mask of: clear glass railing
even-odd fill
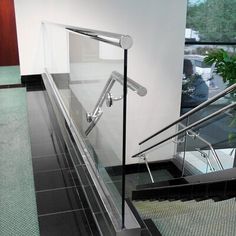
[[[126,88],[127,50],[123,44],[129,41],[123,42],[109,41],[108,36],[102,37],[95,35],[90,35],[91,32],[58,25],[43,23],[44,34],[45,60],[45,71],[51,78],[69,118],[68,124],[74,127],[78,133],[82,141],[85,153],[92,159],[95,169],[95,173],[98,179],[103,183],[105,195],[116,209],[120,218],[120,225],[124,224],[124,193],[121,186],[124,182],[124,175],[112,180],[105,169],[116,167],[121,169],[125,164],[125,115],[124,113],[126,105]],[[129,80],[127,86],[131,88],[135,87],[134,81]],[[111,35],[117,37],[117,34]],[[60,36],[60,42],[57,40]]]
[[[177,121],[170,124],[165,127],[157,132],[154,133],[140,142],[140,145],[150,146],[150,143],[154,143],[159,140],[160,141],[164,138],[169,136],[167,135],[175,134],[176,130],[178,130],[181,128],[180,124],[187,126],[207,116],[228,105],[235,101],[236,84],[234,84],[218,94],[217,94],[209,100],[203,103],[191,110],[190,110],[181,116]]]
[[[183,145],[177,145],[177,154],[176,158],[180,158],[180,162],[182,163],[182,176],[184,176],[196,174],[202,174],[217,171],[222,169],[222,167],[218,162],[218,158],[219,158],[214,149],[212,145],[205,139],[200,136],[200,131],[195,132],[191,130],[189,130],[183,135],[185,135],[183,139]]]
[[[187,125],[183,123],[179,123],[155,137],[140,145],[140,151],[133,156],[139,158],[140,163],[146,165],[147,159],[149,166],[153,166],[153,163],[163,160],[172,160],[178,167],[180,171],[180,175],[177,177],[192,175],[208,173],[236,167],[235,166],[235,156],[236,134],[235,136],[236,128],[235,110],[236,104],[232,99],[231,103],[228,103],[223,107],[212,112]],[[148,168],[146,170],[146,175],[150,177],[146,179],[146,184],[154,182],[159,182],[163,180],[155,178],[152,169],[150,175]],[[172,176],[172,178],[176,178],[176,176]],[[141,172],[140,176],[144,174]],[[151,180],[153,176],[154,181]]]
[[[218,99],[207,106],[192,114],[185,119],[183,123],[184,123],[187,125],[191,124],[202,118],[207,116],[228,105],[232,103],[234,100],[234,95],[236,91],[236,88]]]
[[[149,167],[153,176],[154,182],[158,182],[192,174],[198,174],[207,173],[221,169],[215,160],[217,155],[224,169],[228,169],[233,167],[234,153],[232,146],[226,143],[220,147],[216,145],[216,141],[212,140],[213,136],[217,136],[216,132],[218,129],[208,125],[208,128],[200,129],[200,133],[196,132],[196,133],[189,131],[168,140],[162,143],[156,148],[152,149],[145,154],[146,161],[144,161],[144,157],[139,158],[140,168],[141,170],[138,178],[137,185],[148,183],[151,183],[151,178],[148,170],[146,167],[146,162],[151,163]],[[141,142],[139,152],[141,152],[169,137],[174,135],[186,127],[229,105],[234,101],[233,97],[236,90],[236,85],[234,88],[205,107],[203,107],[198,111],[177,122],[166,129],[155,135],[145,142]],[[174,160],[174,164],[178,166],[180,172],[173,175],[171,171],[162,176],[162,172],[167,172],[163,169],[156,171],[154,163],[164,160],[170,160]],[[225,122],[225,128],[230,125],[230,121]],[[220,134],[225,136],[227,136],[226,131]],[[231,128],[227,128],[228,132]]]
[[[222,113],[221,113],[205,122],[193,128],[199,133],[199,136],[210,144],[212,148],[215,152],[211,152],[211,157],[218,156],[219,160],[222,165],[223,169],[229,169],[235,167],[234,162],[235,154],[234,149],[236,142],[236,138],[235,131],[236,133],[235,106],[230,109],[226,110]],[[229,106],[233,106],[234,102],[232,102]],[[205,151],[210,149],[205,147]],[[218,170],[216,165],[214,170]]]

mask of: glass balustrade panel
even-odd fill
[[[104,192],[109,199],[113,199],[117,212],[121,214],[122,200],[122,187],[122,163],[123,119],[123,96],[124,50],[116,46],[95,40],[89,37],[68,31],[64,27],[48,24],[44,24],[43,29],[44,33],[45,61],[45,66],[46,70],[52,77],[65,109],[67,110],[71,120],[71,123],[76,129],[82,139],[85,153],[87,152],[92,159],[92,163],[95,173],[103,184],[100,186],[106,186]],[[121,82],[119,82],[114,78],[118,76]]]

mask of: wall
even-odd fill
[[[86,0],[33,0],[15,0],[16,16],[21,69],[21,75],[32,74],[37,74],[42,72],[43,64],[43,55],[42,32],[41,21],[49,21],[83,27],[126,34],[131,35],[134,41],[134,45],[130,51],[129,56],[128,76],[135,80],[147,88],[148,92],[147,97],[140,97],[133,93],[129,92],[128,115],[128,156],[130,156],[139,150],[137,143],[146,137],[175,119],[179,116],[181,93],[182,61],[183,57],[186,8],[186,0],[119,0],[102,0],[98,1]],[[136,160],[129,158],[128,161],[130,163]],[[171,154],[173,150],[167,148],[167,151]],[[161,154],[158,159],[164,158]]]

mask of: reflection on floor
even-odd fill
[[[151,184],[151,180],[150,176],[144,165],[139,164],[141,165],[129,165],[131,166],[126,168],[130,170],[128,170],[125,178],[126,182],[126,192],[127,196],[131,198],[132,194],[132,191],[136,189],[136,187],[140,185]],[[174,167],[172,163],[171,163],[165,162],[167,163],[156,163],[152,166],[151,167],[151,172],[154,182],[156,183],[169,180],[179,175],[179,173],[176,167]],[[119,192],[121,193],[122,187],[122,177],[121,177],[119,169],[116,167],[107,167],[106,170],[107,171],[110,178],[110,182],[115,185]]]
[[[19,66],[0,66],[0,85],[6,85],[15,84],[19,84],[21,83],[20,68]]]
[[[19,88],[15,89],[0,89],[0,213],[0,235],[3,236],[16,235],[35,236],[39,235],[37,213],[35,195],[32,166],[29,135],[27,113],[27,109],[26,92],[25,88]]]
[[[62,140],[57,135],[50,120],[43,92],[42,90],[37,92],[28,92],[28,105],[31,143],[34,175],[39,222],[40,234],[44,236],[46,235],[50,236],[57,235],[67,236],[82,235],[100,235],[85,197],[79,180],[75,174],[68,152]]]
[[[216,171],[219,171],[220,169],[212,154],[211,150],[204,150],[204,149],[200,151],[202,152],[196,151],[189,151],[185,152],[185,161],[192,170],[195,174],[201,174],[208,173]],[[225,148],[223,149],[216,149],[215,151],[224,169],[229,169],[234,167],[234,160],[235,156],[234,155],[235,149],[233,148]],[[183,153],[180,153],[180,156],[183,156]],[[210,163],[212,167],[209,166],[209,162]]]

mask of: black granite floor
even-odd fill
[[[28,92],[28,101],[29,119],[31,143],[33,161],[32,159],[35,184],[40,233],[43,236],[69,236],[80,235],[84,236],[89,235],[100,235],[94,220],[90,209],[84,194],[79,180],[76,175],[67,150],[62,140],[57,136],[49,117],[43,93],[43,91],[39,91],[35,92]],[[78,165],[77,168],[81,170],[82,166]]]

